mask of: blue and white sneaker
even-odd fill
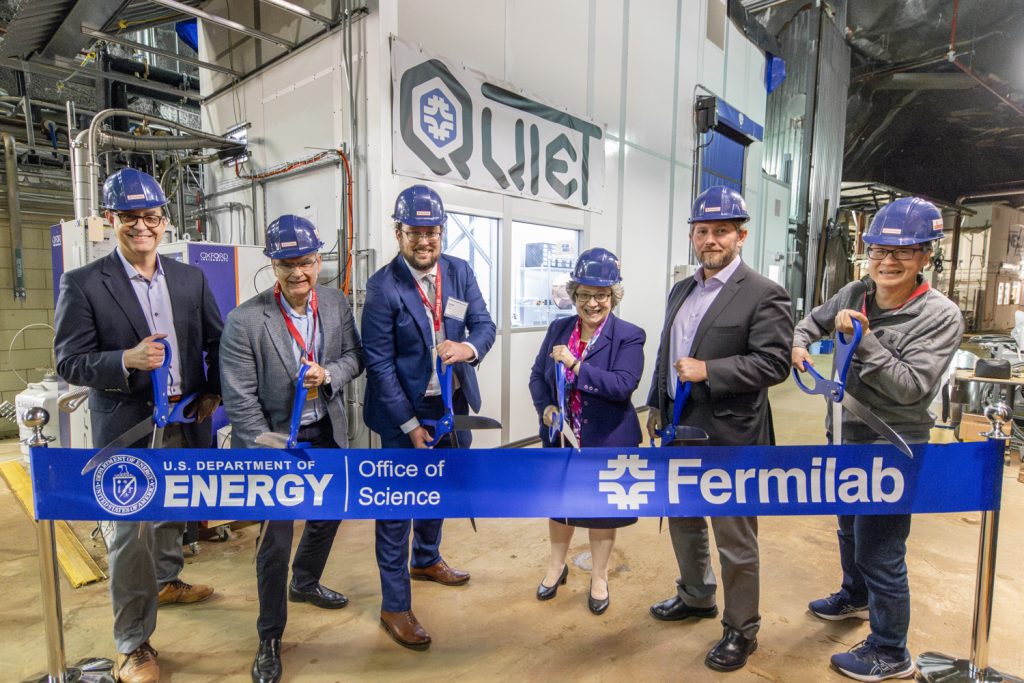
[[[834,655],[830,658],[832,666],[844,675],[859,681],[873,682],[896,678],[906,678],[912,676],[915,671],[915,666],[908,652],[905,648],[902,654],[896,656],[883,653],[875,644],[865,641],[852,648],[849,652]]]
[[[869,610],[867,604],[861,605],[856,605],[851,602],[845,591],[841,591],[824,598],[818,599],[809,603],[808,607],[811,612],[820,618],[834,621],[853,618],[865,620],[869,619]]]

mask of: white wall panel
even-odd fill
[[[497,419],[501,421],[502,402],[501,397],[506,389],[502,369],[502,337],[499,335],[486,356],[477,368],[477,375],[482,394],[482,402],[480,414]],[[502,430],[481,430],[473,433],[473,446],[484,448],[499,447],[502,442]]]
[[[626,112],[626,136],[629,141],[666,156],[670,155],[674,87],[673,80],[676,45],[676,13],[677,3],[673,0],[647,0],[630,4],[628,50],[628,92]]]
[[[693,109],[696,97],[694,88],[700,83],[698,76],[703,55],[702,47],[703,43],[704,2],[688,1],[684,0],[679,8],[681,12],[679,44],[679,76],[677,113],[676,154],[677,160],[691,162],[692,156],[694,129],[693,124]]]
[[[614,252],[617,247],[617,240],[619,231],[618,218],[618,207],[619,203],[618,188],[619,154],[621,145],[617,142],[608,142],[605,146],[605,181],[603,205],[604,209],[601,214],[590,214],[590,223],[588,233],[588,247],[604,247]]]
[[[494,77],[505,78],[506,2],[491,0],[481,2],[461,0],[398,0],[398,35],[405,40],[421,44],[424,50],[450,59]]]
[[[622,274],[626,295],[620,311],[623,318],[645,329],[649,335],[645,349],[645,369],[638,392],[634,396],[634,403],[642,404],[645,399],[657,350],[657,337],[662,325],[669,278],[664,266],[668,232],[669,178],[669,163],[630,147],[626,151],[623,219]]]
[[[666,277],[670,283],[673,276],[672,270],[675,266],[689,263],[691,248],[689,237],[689,225],[688,220],[692,203],[692,173],[690,169],[677,163],[676,168],[673,213],[671,229],[672,235],[671,259],[667,270]]]
[[[730,20],[727,24],[727,38],[728,54],[725,59],[725,81],[722,93],[726,100],[732,105],[745,113],[751,109],[748,95],[749,83],[748,75],[749,65],[747,42],[733,23]],[[763,120],[754,118],[763,125]]]
[[[701,64],[698,75],[698,83],[714,93],[722,95],[725,85],[725,53],[711,42],[703,39],[705,26],[703,18],[700,24],[701,48]]]
[[[508,41],[505,79],[516,84],[530,84],[526,88],[533,94],[575,114],[587,114],[588,14],[590,0],[561,0],[554,2],[547,0],[507,0],[508,26]]]
[[[594,81],[592,85],[594,96],[594,108],[593,117],[599,121],[606,123],[610,132],[617,134],[620,126],[620,111],[622,103],[622,46],[624,0],[594,0],[595,43],[593,56],[594,62]]]
[[[536,436],[538,432],[539,422],[530,397],[528,385],[530,371],[545,334],[545,330],[511,333],[510,363],[506,386],[510,398],[509,441],[513,441]]]

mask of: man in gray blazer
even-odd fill
[[[793,326],[789,296],[783,288],[744,265],[738,254],[748,232],[742,226],[749,218],[742,196],[730,188],[715,186],[699,194],[691,213],[691,244],[702,266],[695,275],[676,284],[671,291],[648,403],[650,407],[648,430],[660,429],[672,415],[677,381],[691,383],[691,394],[682,414],[681,422],[703,428],[710,436],[709,445],[763,445],[775,443],[767,389],[788,377],[789,349]],[[723,638],[709,651],[704,664],[718,671],[732,671],[744,667],[749,654],[756,650],[759,625],[759,560],[756,517],[711,517],[722,569],[725,598]],[[715,577],[710,562],[707,522],[704,518],[671,518],[668,525],[680,571],[676,595],[650,607],[651,614],[661,621],[717,617]]]
[[[344,295],[335,288],[316,285],[322,262],[319,252],[323,245],[313,223],[295,215],[283,215],[268,226],[264,253],[271,258],[277,283],[229,313],[221,343],[221,375],[225,408],[232,425],[232,448],[259,448],[255,438],[267,432],[289,433],[295,387],[301,364],[310,366],[303,380],[308,392],[298,432],[300,442],[309,442],[313,448],[337,448],[349,445],[343,388],[363,371],[362,348],[351,309]],[[292,582],[288,583],[288,562],[291,552],[293,524],[290,520],[265,522],[256,562],[260,612],[257,624],[260,643],[251,673],[254,683],[275,683],[281,679],[280,648],[287,617],[286,599],[328,609],[343,608],[349,601],[344,595],[323,586],[320,581],[340,520],[307,521],[292,563]]]

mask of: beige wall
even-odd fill
[[[28,329],[18,337],[11,348],[11,341],[20,328],[33,323],[53,324],[53,303],[50,234],[50,226],[73,214],[70,192],[70,180],[66,175],[47,173],[44,178],[23,176],[20,184],[23,243],[24,275],[27,297],[23,302],[15,300],[13,293],[13,273],[11,249],[10,215],[7,202],[5,174],[0,173],[0,252],[0,399],[14,403],[15,395],[26,387],[11,368],[30,382],[40,380],[43,374],[38,368],[52,367],[52,331],[43,327]],[[0,419],[0,435],[17,432],[15,425]]]

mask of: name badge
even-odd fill
[[[467,302],[451,297],[450,297],[447,302],[444,314],[445,317],[451,318],[456,320],[463,321],[468,306]]]

